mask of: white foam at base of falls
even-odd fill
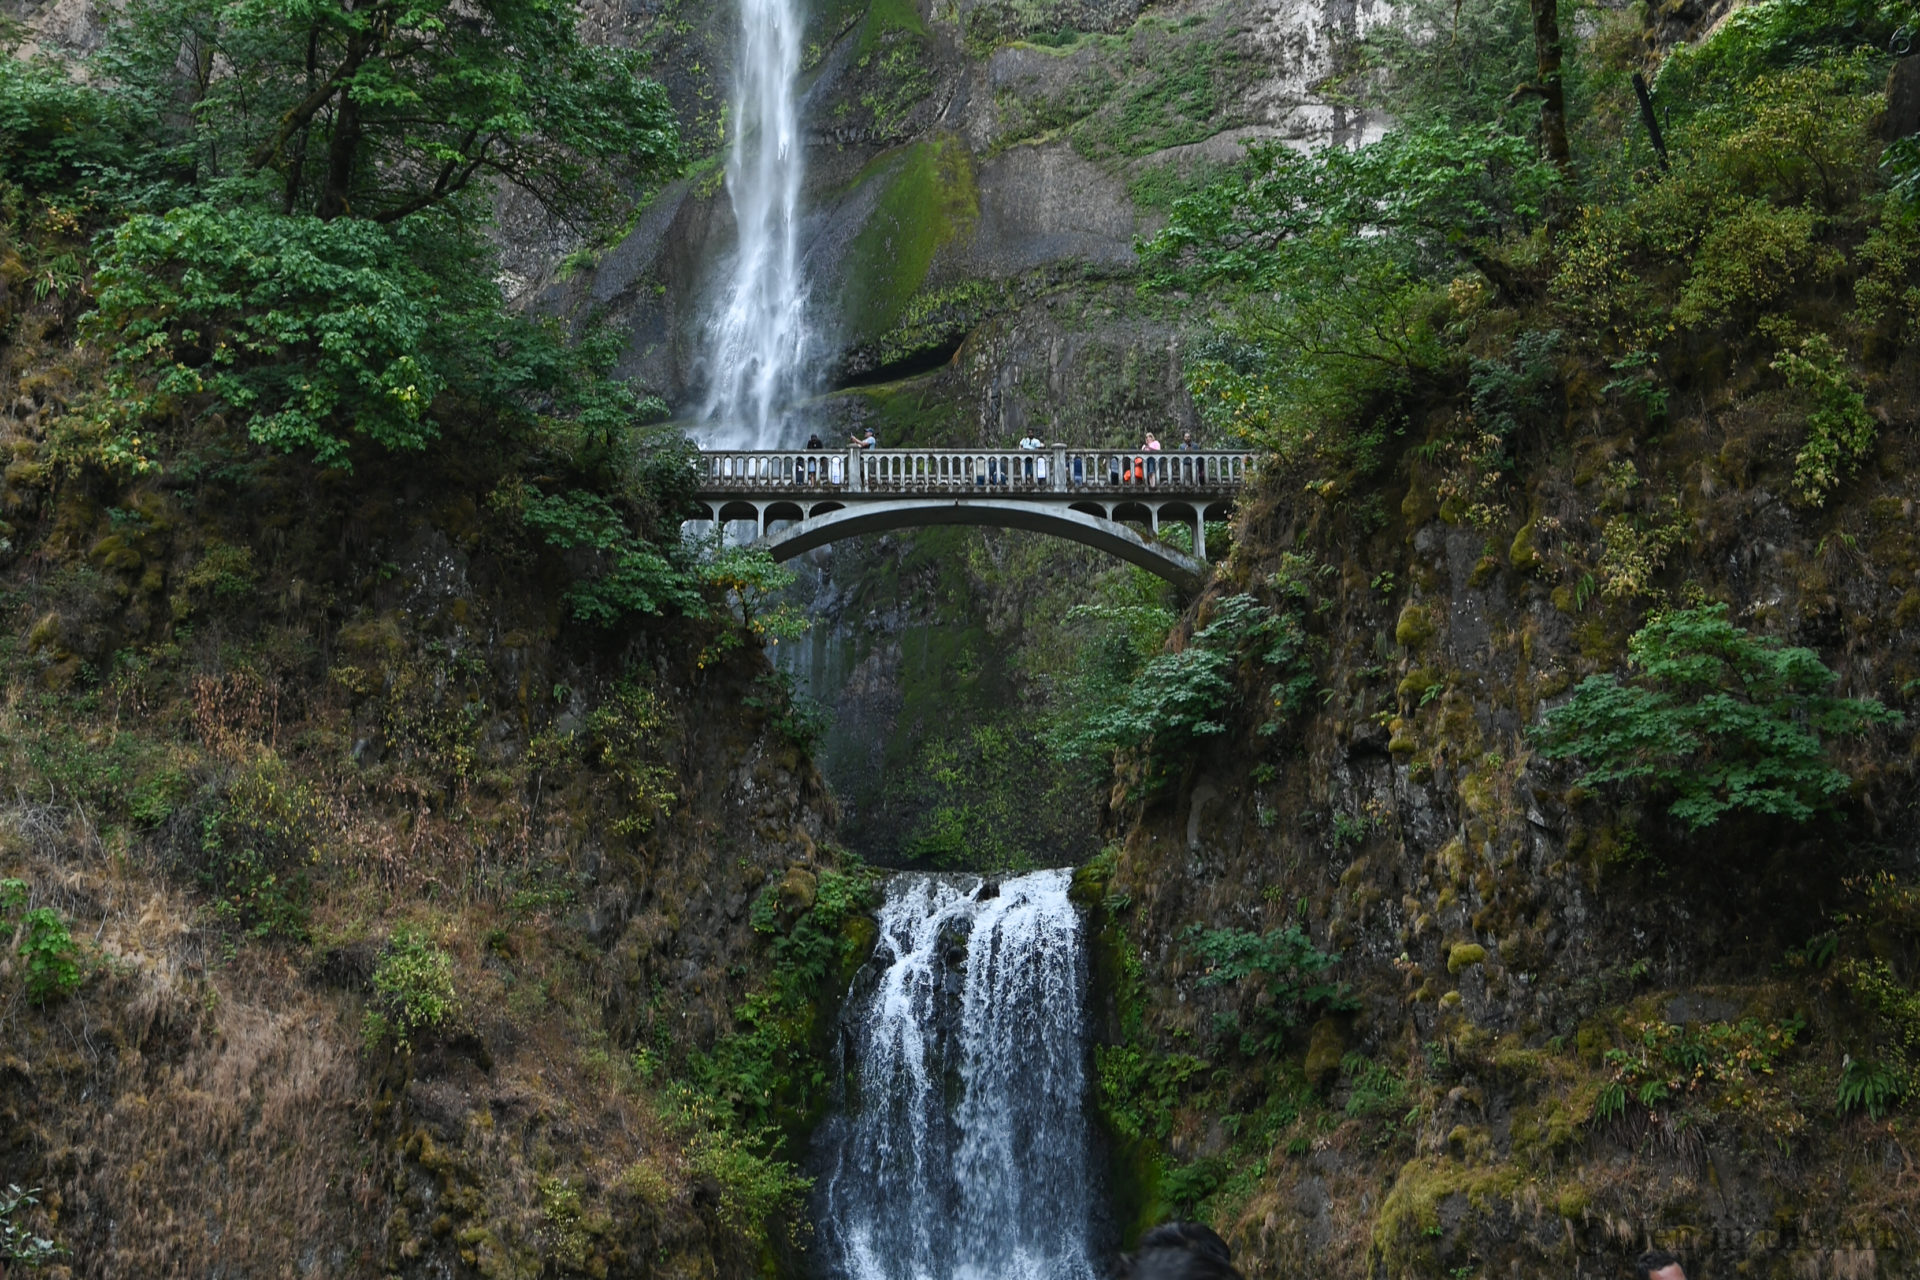
[[[1092,1280],[1090,1238],[1094,1203],[1084,1102],[1086,1086],[1085,964],[1081,921],[1068,896],[1070,871],[1037,872],[1000,882],[998,895],[976,901],[980,878],[901,875],[889,882],[874,959],[853,990],[842,1016],[841,1067],[846,1096],[822,1132],[817,1214],[828,1272],[855,1280]]]

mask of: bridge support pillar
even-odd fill
[[[1205,514],[1203,508],[1196,512],[1194,531],[1194,554],[1196,559],[1203,563],[1208,561],[1205,537]]]

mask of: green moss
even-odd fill
[[[1457,943],[1450,948],[1447,965],[1450,974],[1459,974],[1463,969],[1482,964],[1487,954],[1485,947],[1476,943]]]
[[[1560,1189],[1555,1198],[1555,1207],[1558,1214],[1563,1218],[1570,1220],[1578,1220],[1584,1217],[1591,1202],[1591,1194],[1586,1187],[1576,1182],[1567,1184]]]
[[[1398,619],[1395,632],[1396,641],[1411,651],[1421,650],[1433,636],[1435,629],[1429,612],[1424,606],[1409,602],[1403,609]]]
[[[1445,679],[1444,673],[1433,667],[1418,667],[1412,671],[1399,682],[1396,691],[1399,697],[1417,702],[1432,688],[1444,685]]]
[[[1204,161],[1185,163],[1176,161],[1150,162],[1129,182],[1129,193],[1137,209],[1149,212],[1163,212],[1169,210],[1180,199],[1198,194],[1220,179],[1224,166]]]
[[[1170,32],[1153,41],[1159,45],[1109,106],[1077,125],[1070,134],[1076,149],[1093,160],[1117,156],[1141,156],[1206,139],[1220,127],[1217,122],[1222,89],[1229,82],[1236,55],[1225,47],[1209,41],[1183,41]]]
[[[1170,1059],[1150,1049],[1145,1038],[1145,978],[1139,951],[1123,925],[1104,904],[1110,861],[1103,856],[1092,861],[1086,888],[1101,890],[1090,958],[1095,1000],[1111,1006],[1121,1043],[1096,1047],[1095,1117],[1110,1146],[1109,1195],[1124,1247],[1171,1211],[1164,1185],[1167,1169],[1163,1145],[1171,1123],[1174,1097],[1200,1063],[1189,1057]]]
[[[1306,1076],[1316,1087],[1323,1087],[1339,1074],[1346,1045],[1339,1020],[1332,1017],[1324,1017],[1314,1024],[1304,1064]]]
[[[859,50],[861,55],[871,54],[878,47],[889,32],[901,32],[925,38],[929,34],[914,0],[871,0],[861,30]]]
[[[986,280],[969,280],[948,287],[923,290],[910,301],[892,330],[880,342],[879,358],[883,365],[891,365],[957,343],[989,316],[1012,305],[1011,290]]]
[[[1510,546],[1508,557],[1509,563],[1515,570],[1526,571],[1536,566],[1541,562],[1535,543],[1535,523],[1529,519],[1517,532]]]
[[[972,157],[962,142],[950,136],[916,144],[875,161],[855,185],[882,184],[876,209],[852,245],[840,307],[849,320],[849,336],[857,342],[878,340],[907,316],[911,302],[926,286],[937,255],[947,244],[970,234],[978,218],[979,199]]]
[[[1510,1201],[1526,1181],[1521,1171],[1511,1166],[1475,1167],[1445,1156],[1415,1158],[1403,1166],[1382,1203],[1373,1230],[1372,1251],[1389,1275],[1417,1274],[1442,1275],[1442,1259],[1437,1253],[1446,1234],[1441,1221],[1440,1205],[1455,1196],[1464,1196],[1470,1208],[1487,1215],[1499,1202]]]

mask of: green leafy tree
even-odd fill
[[[672,110],[662,88],[640,76],[637,55],[590,46],[579,38],[577,0],[133,0],[115,19],[95,69],[105,93],[61,87],[27,72],[0,81],[0,134],[31,144],[23,176],[49,180],[89,172],[118,194],[126,217],[100,240],[96,310],[82,334],[110,354],[110,389],[64,427],[59,446],[67,460],[141,471],[156,465],[177,426],[237,430],[254,444],[346,468],[356,438],[396,451],[424,448],[456,404],[492,421],[576,421],[575,444],[608,439],[647,414],[641,398],[603,378],[615,353],[599,342],[576,351],[559,331],[509,314],[485,226],[498,191],[513,187],[585,237],[616,225],[646,188],[680,163]]]
[[[258,181],[280,213],[363,218],[388,225],[454,201],[485,183],[505,181],[584,226],[619,209],[624,185],[651,182],[680,157],[673,114],[664,90],[641,75],[641,55],[588,44],[579,38],[577,0],[133,0],[115,28],[102,66],[112,78],[160,101],[187,104],[161,116],[160,133],[192,162],[200,184]]]
[[[1467,125],[1435,121],[1407,125],[1360,149],[1329,147],[1305,155],[1279,145],[1253,147],[1245,161],[1220,181],[1174,204],[1167,226],[1141,249],[1148,288],[1209,293],[1228,303],[1217,340],[1200,345],[1188,371],[1197,402],[1215,427],[1290,457],[1313,455],[1370,465],[1373,441],[1347,426],[1370,407],[1404,394],[1454,361],[1439,324],[1445,301],[1433,283],[1468,265],[1509,289],[1512,275],[1492,254],[1499,241],[1539,225],[1561,178],[1530,141],[1500,122]]]
[[[1235,697],[1235,678],[1243,667],[1275,676],[1268,692],[1275,718],[1262,727],[1271,733],[1281,718],[1304,708],[1316,683],[1312,665],[1321,645],[1306,629],[1306,615],[1321,568],[1306,557],[1289,554],[1268,585],[1279,595],[1278,607],[1268,607],[1245,592],[1218,600],[1207,626],[1196,632],[1185,649],[1138,659],[1138,641],[1128,642],[1123,631],[1110,632],[1104,644],[1095,644],[1093,676],[1076,691],[1081,704],[1050,733],[1050,746],[1065,760],[1098,760],[1129,752],[1144,753],[1150,762],[1174,759],[1199,739],[1225,733],[1224,715]],[[1085,610],[1079,616],[1100,616],[1101,611]]]
[[[697,581],[680,558],[639,536],[610,500],[588,491],[576,490],[550,497],[531,490],[522,510],[523,519],[554,547],[591,553],[596,566],[568,594],[576,617],[605,627],[633,614],[657,614],[668,610],[704,616],[706,606]]]
[[[793,572],[776,563],[766,550],[733,546],[719,548],[699,566],[702,582],[723,594],[745,633],[773,643],[803,636],[810,625],[806,613],[780,600],[780,595],[797,580]]]
[[[126,104],[111,93],[76,82],[64,67],[52,63],[7,57],[0,60],[0,178],[48,195],[98,183],[121,186],[120,177],[136,160],[134,119]]]
[[[111,423],[156,417],[181,404],[241,416],[254,442],[282,451],[307,450],[324,465],[347,462],[350,432],[389,448],[420,449],[436,432],[427,412],[447,383],[435,357],[435,283],[407,245],[414,227],[398,233],[370,223],[285,216],[248,208],[229,211],[198,203],[155,216],[136,216],[114,233],[96,282],[98,309],[84,323],[87,336],[111,343],[113,396],[101,406],[100,441],[109,461],[144,467],[148,456],[137,437],[115,438]]]
[[[1647,783],[1670,795],[1670,815],[1697,831],[1736,811],[1805,821],[1833,804],[1850,786],[1850,777],[1829,758],[1827,743],[1831,738],[1860,735],[1876,725],[1900,723],[1902,716],[1871,699],[1839,698],[1828,693],[1838,677],[1811,651],[1752,636],[1729,622],[1725,604],[1663,613],[1630,641],[1631,682],[1609,675],[1590,677],[1577,688],[1570,703],[1549,714],[1535,732],[1546,759],[1576,759],[1587,767],[1577,784],[1583,787],[1623,783]]]

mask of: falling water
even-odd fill
[[[1091,1280],[1092,1192],[1084,1111],[1086,1040],[1081,922],[1068,897],[1069,872],[1046,871],[1004,881],[996,893],[977,878],[903,875],[890,882],[874,958],[851,993],[841,1023],[843,1102],[823,1131],[817,1219],[829,1273],[852,1280]]]
[[[798,126],[797,81],[801,63],[802,23],[798,0],[739,0],[740,30],[732,115],[734,134],[726,181],[738,228],[738,246],[708,328],[709,393],[704,413],[708,446],[777,448],[781,413],[798,393],[808,338],[805,320],[806,294],[798,253],[798,210],[805,158]]]

